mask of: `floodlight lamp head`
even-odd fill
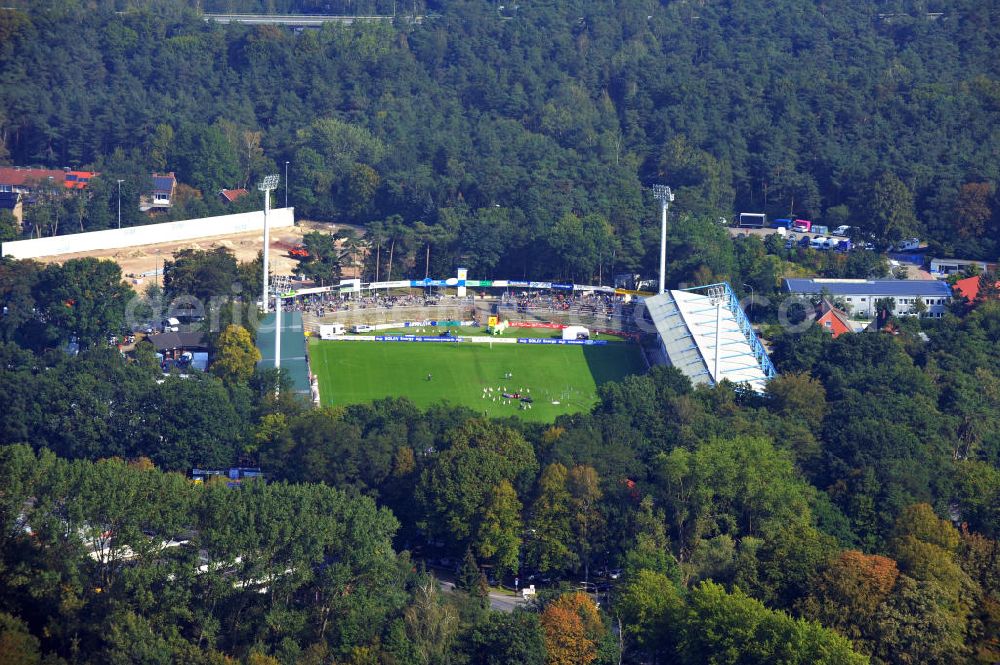
[[[674,199],[674,195],[670,187],[665,185],[652,185],[653,197],[662,202],[672,202]]]
[[[264,178],[258,186],[258,189],[263,192],[270,191],[276,189],[279,181],[279,175],[273,174],[264,177]]]

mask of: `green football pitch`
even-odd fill
[[[491,417],[518,416],[530,421],[551,422],[559,415],[589,410],[597,401],[596,386],[645,370],[639,347],[631,344],[612,344],[605,346],[534,345],[512,344],[321,341],[313,339],[310,345],[310,367],[318,377],[322,405],[348,405],[391,396],[408,398],[420,408],[443,402],[467,407]],[[530,409],[517,399],[503,399],[501,392],[518,393],[532,398]]]

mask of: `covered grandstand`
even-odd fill
[[[657,333],[664,362],[677,368],[696,384],[715,385],[724,380],[739,384],[746,383],[755,391],[762,392],[767,381],[777,373],[763,346],[756,335],[730,286],[726,282],[692,289],[668,291],[645,299],[645,304]]]
[[[302,316],[300,312],[284,312],[281,319],[281,330],[280,367],[285,370],[291,382],[293,392],[309,397],[311,393],[310,373],[306,353],[306,339],[304,335]],[[258,364],[259,369],[269,369],[275,367],[275,314],[272,313],[262,318],[257,334],[257,345],[262,357]]]

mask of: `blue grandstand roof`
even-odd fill
[[[819,294],[825,291],[834,296],[857,295],[883,297],[951,297],[952,293],[950,286],[946,282],[935,280],[899,280],[895,279],[875,280],[851,280],[790,278],[784,280],[786,289],[789,293],[808,294]]]

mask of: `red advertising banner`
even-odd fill
[[[560,329],[565,327],[564,325],[560,324],[544,322],[522,321],[510,321],[510,327],[519,328],[531,328]]]

